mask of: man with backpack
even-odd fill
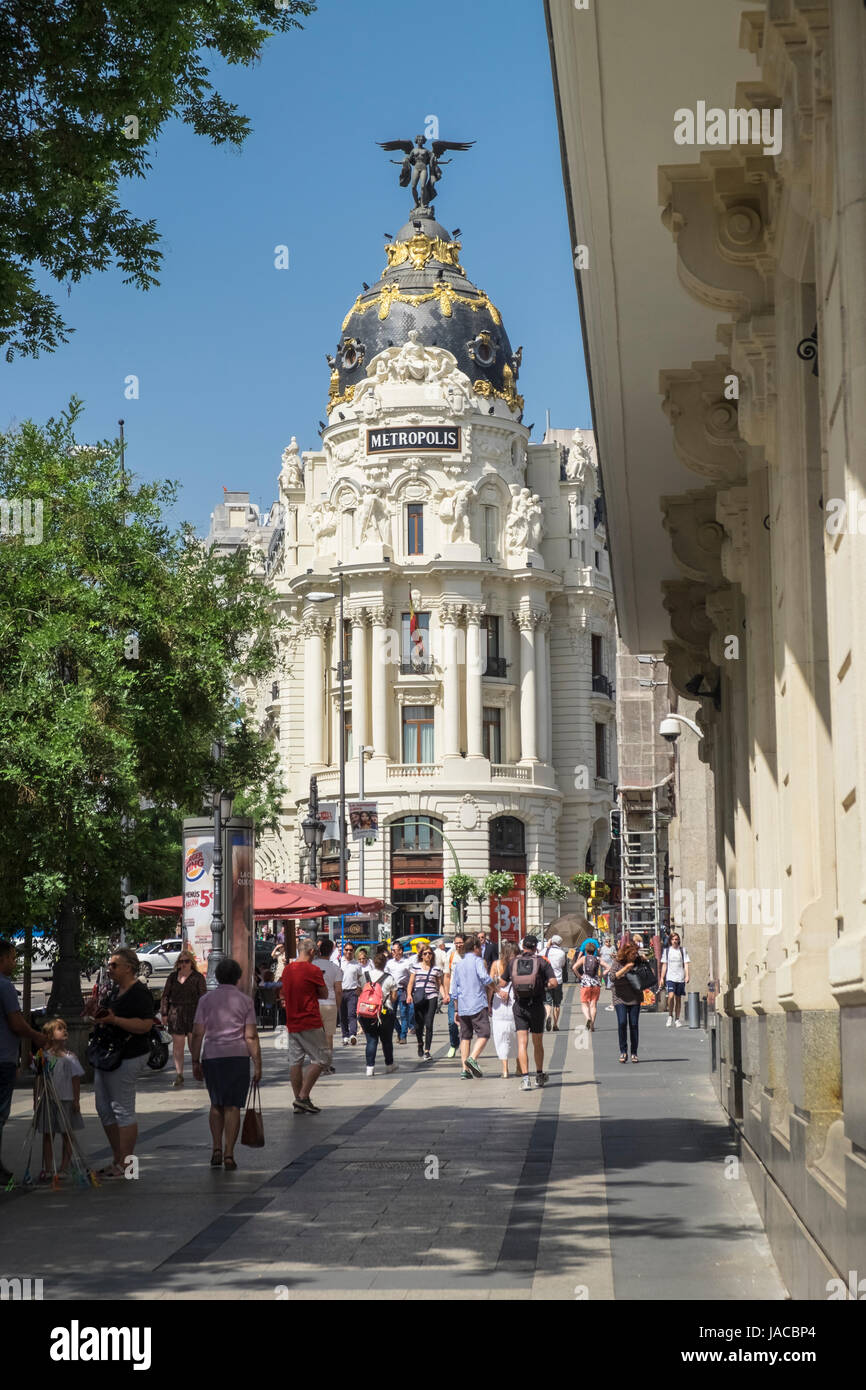
[[[524,939],[521,952],[509,963],[502,977],[505,986],[511,985],[514,997],[513,1009],[518,1045],[518,1065],[522,1076],[521,1091],[533,1090],[529,1074],[528,1053],[528,1034],[532,1035],[536,1071],[535,1086],[541,1089],[549,1078],[544,1071],[544,1054],[543,1035],[545,1023],[544,993],[556,983],[555,973],[549,962],[539,955],[537,937],[529,935]],[[507,990],[501,990],[500,996],[507,999]]]
[[[491,1027],[487,991],[492,982],[481,955],[482,946],[479,938],[471,936],[466,940],[464,953],[453,966],[450,978],[450,993],[455,1005],[455,1015],[459,1028],[461,1057],[463,1064],[462,1079],[482,1078],[482,1071],[478,1060],[491,1035]]]

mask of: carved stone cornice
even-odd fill
[[[664,210],[661,219],[676,241],[678,275],[685,288],[699,302],[740,319],[768,311],[772,307],[775,260],[771,249],[776,176],[772,157],[763,155],[760,145],[735,145],[731,149],[703,151],[699,164],[662,166],[659,171],[659,197]]]
[[[738,430],[738,402],[725,397],[726,379],[732,372],[727,358],[719,356],[712,361],[696,362],[688,369],[663,370],[660,374],[660,389],[664,394],[662,408],[673,426],[674,446],[678,457],[685,466],[700,476],[727,484],[738,481],[745,476],[745,445]]]
[[[660,498],[663,515],[663,525],[670,535],[673,552],[678,565],[687,579],[708,584],[721,584],[722,576],[720,555],[725,530],[716,518],[716,489],[712,487],[707,489],[691,491],[683,495]]]
[[[716,500],[716,516],[725,532],[720,555],[722,573],[726,579],[739,585],[746,591],[748,579],[749,535],[749,490],[747,486],[737,486],[718,492]]]
[[[398,687],[395,692],[398,705],[434,705],[441,703],[441,689],[437,686],[422,687],[415,685],[410,687]]]

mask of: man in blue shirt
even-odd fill
[[[455,1019],[459,1024],[461,1057],[463,1062],[462,1079],[480,1078],[483,1074],[477,1060],[490,1038],[491,1028],[486,986],[493,984],[481,957],[481,946],[476,936],[468,936],[463,957],[454,961],[450,981],[450,993],[455,1002]]]
[[[16,953],[13,943],[0,939],[0,1145],[2,1145],[2,1132],[10,1112],[15,1078],[18,1067],[20,1039],[28,1038],[34,1048],[45,1046],[48,1040],[44,1034],[31,1028],[23,1015],[17,993],[10,979],[15,963]],[[12,1176],[4,1167],[0,1157],[0,1185],[5,1186]]]

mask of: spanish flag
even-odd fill
[[[409,628],[410,640],[416,631],[418,626],[417,618],[417,614],[413,604],[411,586],[409,589],[409,619],[410,617]]]

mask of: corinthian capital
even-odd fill
[[[393,609],[390,605],[378,604],[367,607],[371,622],[375,626],[381,626],[388,627],[391,622],[393,614]]]
[[[530,632],[534,631],[536,615],[531,609],[521,609],[512,611],[512,620],[521,632]]]

